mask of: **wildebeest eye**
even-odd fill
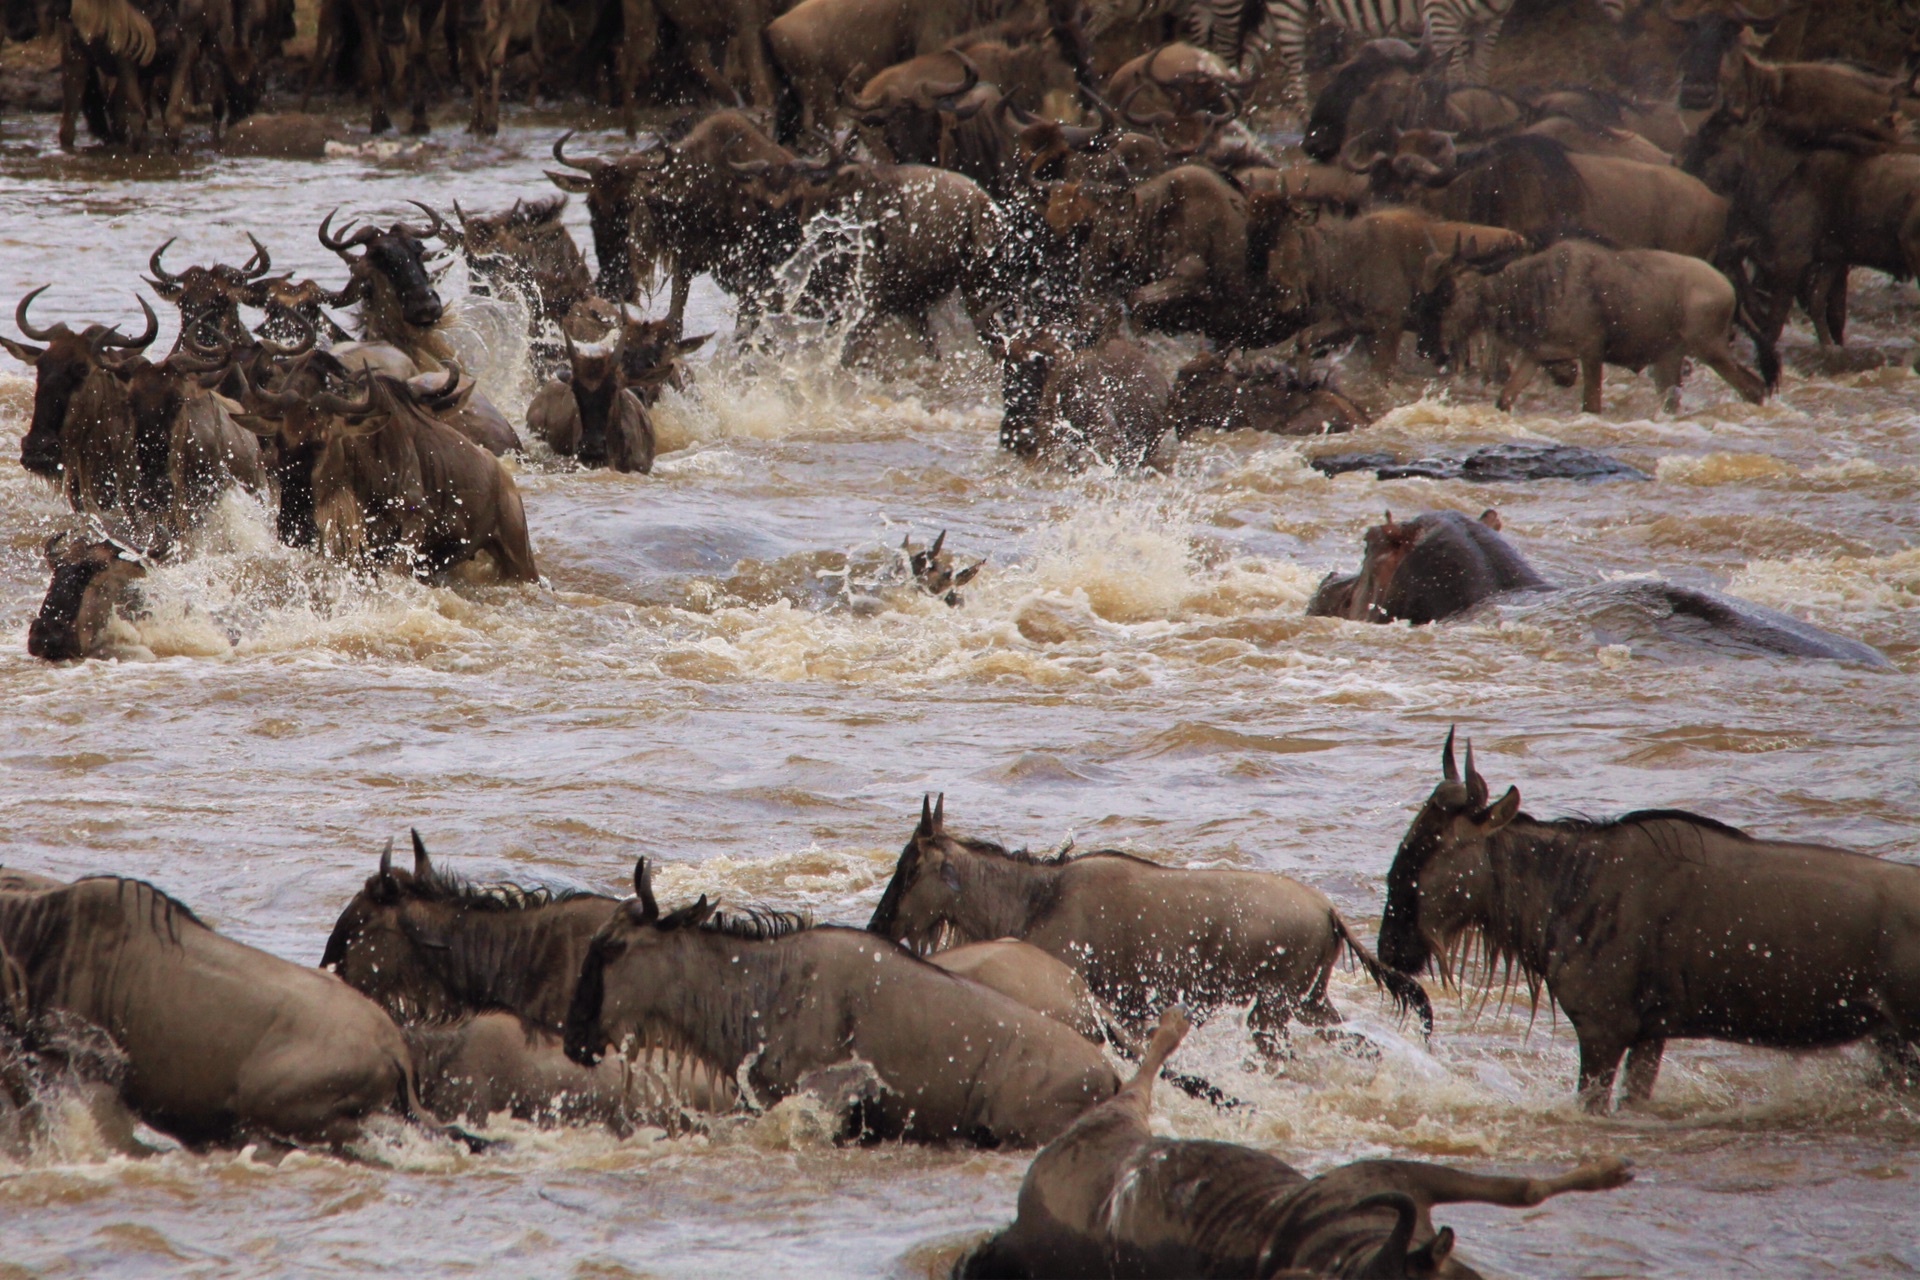
[[[939,872],[940,879],[948,888],[957,892],[960,888],[960,881],[956,870],[952,863],[944,862],[940,865]]]

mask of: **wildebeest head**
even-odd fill
[[[971,581],[985,565],[984,558],[964,570],[954,571],[952,554],[943,551],[946,530],[942,531],[928,548],[915,550],[909,537],[903,539],[901,551],[907,556],[909,567],[915,581],[929,594],[942,599],[951,607],[961,604],[959,589]]]
[[[552,149],[553,158],[571,172],[546,171],[546,176],[564,191],[585,196],[599,271],[595,286],[600,295],[618,301],[631,301],[635,297],[639,282],[634,265],[635,254],[643,248],[637,240],[650,214],[640,187],[647,175],[659,169],[669,158],[666,149],[657,139],[639,151],[612,160],[596,157],[581,159],[568,157],[563,148],[573,134],[571,129],[555,140]]]
[[[938,163],[946,116],[956,120],[970,118],[986,105],[984,100],[964,101],[980,83],[980,70],[968,56],[955,48],[924,55],[882,70],[847,98],[853,118],[878,131],[887,153],[895,163]]]
[[[50,286],[42,286],[23,296],[16,307],[15,322],[25,336],[46,345],[38,348],[0,335],[0,347],[36,369],[36,385],[32,419],[21,446],[21,463],[26,470],[50,478],[59,477],[64,465],[61,431],[74,395],[92,373],[115,362],[109,351],[117,350],[135,355],[151,345],[158,333],[158,318],[143,298],[138,300],[148,322],[142,336],[130,339],[109,326],[91,325],[77,333],[62,322],[45,329],[35,328],[28,319],[30,303]]]
[[[576,457],[585,466],[605,466],[609,458],[609,435],[618,397],[625,388],[625,373],[620,345],[616,343],[606,346],[577,346],[567,334],[565,344],[571,367],[571,387],[580,418],[580,436]]]
[[[620,346],[627,385],[645,405],[650,406],[657,402],[664,387],[685,388],[684,357],[704,346],[714,335],[710,333],[682,338],[680,325],[671,320],[648,321],[633,309],[622,308]]]
[[[690,905],[662,914],[653,895],[650,864],[643,858],[635,863],[635,897],[618,907],[589,944],[564,1025],[564,1049],[571,1060],[594,1066],[608,1049],[636,1041],[689,1055],[711,1068],[731,1072],[760,1040],[755,980],[741,944],[773,940],[809,928],[809,921],[796,914],[755,910],[739,916],[722,916],[704,894]]]
[[[445,229],[444,220],[430,206],[410,201],[428,215],[432,223],[425,228],[398,221],[384,231],[375,226],[343,229],[338,235],[331,232],[331,211],[319,227],[320,242],[348,263],[353,281],[339,296],[338,306],[357,299],[366,306],[377,307],[389,302],[407,325],[426,330],[440,322],[445,309],[428,273],[426,240],[440,235]]]
[[[181,316],[180,347],[192,345],[207,349],[226,343],[245,343],[251,336],[239,315],[239,305],[262,306],[265,300],[260,281],[271,268],[271,257],[264,245],[249,233],[254,253],[244,266],[237,268],[222,263],[206,268],[195,264],[177,275],[164,268],[163,255],[176,241],[171,238],[156,249],[148,260],[152,275],[148,282],[158,295],[178,306]]]
[[[53,576],[39,612],[29,627],[28,648],[31,655],[49,661],[69,661],[87,657],[99,642],[100,635],[128,585],[146,575],[146,557],[109,538],[88,544],[64,545],[67,535],[59,533],[47,541],[44,554]]]
[[[1686,29],[1688,40],[1681,57],[1682,80],[1679,103],[1684,110],[1703,110],[1713,106],[1720,92],[1722,67],[1728,56],[1741,48],[1751,32],[1755,36],[1763,35],[1777,25],[1779,18],[1755,16],[1739,3],[1726,10],[1712,9],[1693,16],[1677,16],[1670,2],[1664,6],[1667,18]]]
[[[1007,339],[996,336],[990,340],[990,347],[1002,363],[1003,415],[999,438],[1001,447],[1022,457],[1032,457],[1038,453],[1041,441],[1040,430],[1047,382],[1057,364],[1072,357],[1067,345],[1048,333],[1041,332]]]
[[[1392,115],[1384,99],[1410,92],[1416,76],[1427,64],[1427,56],[1399,39],[1384,39],[1367,42],[1356,56],[1342,65],[1314,102],[1303,138],[1303,150],[1311,159],[1330,163],[1341,151],[1346,142],[1354,109],[1366,98],[1381,99],[1381,105],[1370,109],[1369,118]]]
[[[988,840],[949,834],[944,825],[944,797],[924,797],[920,820],[902,851],[894,873],[868,925],[868,931],[884,935],[923,955],[955,945],[1013,935],[1024,929],[1031,905],[1026,880],[1040,868],[1064,861],[1067,851],[1042,857],[1009,850]]]
[[[1490,802],[1488,783],[1475,769],[1471,744],[1467,744],[1464,780],[1454,758],[1454,732],[1450,730],[1443,752],[1442,779],[1408,829],[1388,874],[1388,895],[1377,949],[1383,963],[1414,976],[1422,972],[1436,953],[1443,954],[1471,912],[1476,894],[1483,903],[1490,889],[1486,839],[1515,819],[1519,812],[1520,793],[1511,786],[1499,800]]]

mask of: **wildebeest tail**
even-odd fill
[[[397,1109],[404,1119],[429,1131],[461,1143],[474,1155],[505,1145],[502,1141],[482,1138],[454,1124],[440,1122],[427,1110],[418,1093],[414,1069],[410,1061],[396,1063],[400,1071],[401,1081],[396,1100]]]
[[[1352,931],[1337,910],[1330,910],[1330,919],[1335,933],[1372,979],[1388,993],[1401,1013],[1417,1013],[1422,1023],[1424,1033],[1430,1036],[1433,1028],[1433,1016],[1430,1001],[1423,987],[1413,977],[1383,964]]]

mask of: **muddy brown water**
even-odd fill
[[[45,587],[38,545],[70,517],[14,460],[31,391],[17,364],[0,369],[0,781],[5,863],[68,876],[101,870],[153,879],[233,936],[308,964],[385,839],[419,826],[444,865],[471,875],[619,889],[638,853],[658,859],[663,900],[706,893],[864,923],[926,791],[945,791],[953,823],[1017,843],[1115,845],[1179,864],[1266,867],[1318,884],[1372,931],[1392,849],[1435,776],[1445,727],[1458,721],[1495,787],[1516,783],[1537,815],[1679,805],[1758,831],[1919,860],[1920,382],[1907,367],[1920,295],[1861,275],[1849,363],[1821,364],[1795,329],[1783,395],[1755,409],[1700,372],[1676,417],[1660,414],[1649,382],[1611,371],[1601,417],[1544,383],[1508,418],[1476,386],[1429,394],[1415,367],[1373,396],[1403,405],[1356,437],[1300,444],[1239,434],[1190,443],[1170,480],[1036,473],[998,453],[990,371],[948,317],[941,361],[890,379],[841,373],[832,341],[800,333],[752,354],[724,344],[659,415],[666,448],[651,478],[585,472],[535,458],[517,469],[548,590],[360,578],[276,546],[265,511],[230,501],[194,558],[155,573],[148,617],[120,630],[121,660],[51,668],[27,657],[24,631]],[[0,1275],[505,1274],[536,1276],[926,1274],[1011,1213],[1025,1154],[836,1146],[804,1104],[681,1138],[495,1126],[510,1148],[474,1158],[396,1134],[376,1138],[365,1165],[297,1154],[273,1168],[237,1155],[115,1157],[78,1115],[27,1152],[0,1154]],[[1574,1043],[1550,1009],[1440,996],[1435,1038],[1422,1046],[1360,979],[1340,973],[1335,1000],[1382,1051],[1370,1062],[1305,1039],[1284,1074],[1257,1073],[1238,1017],[1204,1027],[1181,1057],[1255,1105],[1231,1116],[1163,1097],[1165,1130],[1258,1144],[1308,1169],[1387,1152],[1516,1170],[1616,1152],[1637,1162],[1633,1186],[1525,1212],[1450,1210],[1467,1258],[1493,1276],[1909,1274],[1919,1270],[1920,1100],[1879,1088],[1864,1052],[1787,1055],[1705,1043],[1671,1049],[1652,1107],[1624,1118],[1590,1119],[1573,1107]],[[52,282],[34,316],[137,320],[132,295],[152,247],[179,234],[170,264],[245,257],[243,230],[259,233],[282,266],[344,278],[313,232],[324,211],[404,213],[406,198],[485,209],[552,190],[540,174],[555,126],[522,118],[488,146],[445,133],[422,151],[302,162],[196,160],[139,166],[50,155],[51,122],[9,123],[0,147],[0,302]],[[1304,618],[1318,577],[1357,562],[1359,533],[1383,512],[1492,506],[1542,572],[1566,584],[1645,574],[1724,589],[1880,646],[1894,669],[1690,655],[1548,613],[1413,630]],[[1315,451],[1387,450],[1409,457],[1543,438],[1608,452],[1652,474],[1650,483],[1478,485],[1313,472]],[[530,391],[513,315],[468,295],[460,267],[445,279],[463,350],[515,415]],[[905,588],[895,547],[945,530],[958,554],[990,562],[955,610]],[[694,328],[730,326],[724,298],[701,289]]]

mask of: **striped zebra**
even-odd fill
[[[1267,0],[1272,48],[1305,97],[1305,57],[1308,38],[1318,18],[1361,40],[1396,37],[1425,46],[1435,57],[1436,65],[1453,64],[1467,82],[1483,82],[1499,29],[1515,0]]]

